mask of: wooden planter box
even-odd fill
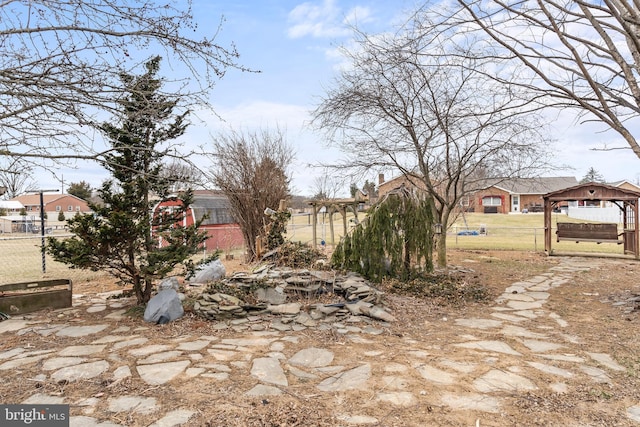
[[[53,309],[72,307],[72,284],[71,280],[65,279],[56,279],[54,280],[46,280],[16,283],[0,285],[0,312],[13,316],[32,312],[48,308]]]

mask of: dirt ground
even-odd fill
[[[569,391],[561,394],[541,389],[510,395],[497,418],[481,419],[468,411],[454,411],[428,398],[406,408],[378,404],[370,391],[346,394],[321,393],[312,385],[299,380],[285,394],[267,399],[246,397],[243,393],[255,385],[248,376],[231,377],[230,381],[205,383],[199,381],[174,382],[160,387],[150,387],[136,377],[114,383],[107,378],[67,384],[29,380],[39,373],[36,366],[9,373],[3,372],[3,385],[0,389],[0,402],[19,403],[36,392],[65,396],[70,403],[81,398],[126,395],[154,396],[166,407],[196,408],[198,414],[189,425],[204,426],[340,426],[336,413],[356,413],[364,409],[379,420],[378,426],[432,425],[437,426],[527,426],[532,425],[579,426],[637,426],[625,416],[625,408],[640,403],[640,307],[631,298],[640,294],[640,263],[632,260],[598,259],[599,266],[588,272],[575,275],[574,279],[553,290],[544,310],[555,312],[568,322],[563,333],[581,338],[580,348],[604,350],[627,370],[613,375],[611,383],[581,383],[578,378],[566,378]],[[559,262],[558,258],[547,257],[540,253],[495,251],[450,251],[449,264],[461,268],[467,282],[485,285],[492,298],[486,303],[472,302],[444,305],[425,299],[393,294],[385,295],[387,306],[397,320],[380,335],[366,338],[370,341],[359,345],[334,332],[309,329],[297,333],[299,348],[318,347],[329,348],[340,361],[351,357],[355,365],[360,358],[356,352],[380,350],[389,356],[380,365],[401,357],[408,341],[434,346],[452,341],[460,332],[452,318],[489,318],[489,304],[511,284],[547,271]],[[213,328],[212,324],[188,313],[182,320],[166,325],[152,325],[144,335],[151,338],[149,345],[185,335],[231,337],[240,334],[230,330],[220,331]],[[77,339],[40,336],[36,334],[3,334],[0,350],[21,346],[46,349],[49,340],[55,339],[57,346],[78,345]],[[155,420],[144,415],[118,414],[111,421],[127,425],[147,425]],[[109,282],[76,284],[74,292],[88,294],[115,289]],[[103,315],[82,313],[69,321],[90,324],[104,322]],[[429,385],[410,383],[405,390],[415,395],[430,394]],[[132,328],[147,326],[140,317],[134,316],[118,322]],[[249,267],[236,260],[224,262],[228,272],[245,270]],[[40,312],[37,318],[55,323],[61,321],[54,312]],[[80,414],[81,408],[72,407],[72,414]],[[460,385],[458,391],[465,392],[468,385]],[[539,380],[545,381],[541,372]]]

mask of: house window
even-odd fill
[[[68,210],[69,212],[73,211],[73,207],[72,205],[68,205]]]
[[[512,195],[513,205],[515,206],[519,205],[519,196],[515,195],[513,197]]]
[[[76,211],[79,212],[80,212],[81,208],[80,206],[76,206]]]
[[[500,206],[502,205],[502,201],[501,197],[497,196],[485,196],[487,197],[483,197],[482,202],[483,206]]]
[[[464,207],[466,207],[470,206],[470,197],[468,196],[463,196],[460,201],[460,205]]]
[[[60,212],[61,210],[61,206],[59,205],[58,204],[55,208],[56,212]]]

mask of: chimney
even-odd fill
[[[385,182],[385,178],[383,173],[380,173],[378,176],[378,183],[379,185],[384,183]]]

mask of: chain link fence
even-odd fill
[[[14,235],[0,234],[0,284],[49,279],[71,279],[74,283],[88,281],[104,277],[105,273],[71,268],[64,264],[56,262],[48,255],[42,255],[42,237],[25,234],[11,233]],[[451,227],[447,234],[447,247],[451,249],[474,250],[510,250],[544,252],[544,228],[498,227],[471,229],[464,227]],[[592,252],[615,254],[625,254],[622,245],[589,243],[556,242],[554,237],[551,248],[557,251],[578,252]],[[321,248],[338,243],[343,234],[343,226],[339,223],[334,224],[333,241],[329,225],[320,223],[316,228],[316,247]],[[311,245],[313,241],[313,225],[300,223],[298,224],[289,224],[286,236],[289,240]],[[65,234],[55,234],[55,237],[63,238],[71,235]],[[204,250],[202,256],[208,255]]]

